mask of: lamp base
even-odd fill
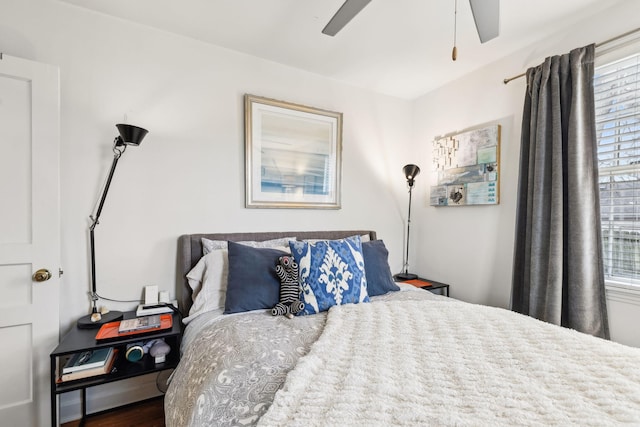
[[[114,321],[121,320],[123,317],[123,313],[119,311],[110,311],[107,313],[102,315],[101,319],[96,322],[91,322],[91,314],[82,317],[78,319],[77,323],[77,327],[81,329],[95,329],[100,328],[103,324]]]
[[[417,279],[418,275],[410,273],[400,273],[393,276],[394,280],[400,282]]]

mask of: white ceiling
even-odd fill
[[[558,29],[595,14],[625,0],[502,0],[500,7],[500,36],[484,44],[479,43],[468,0],[458,0],[457,31],[458,61],[451,61],[453,39],[454,0],[373,0],[341,31],[334,37],[323,35],[321,30],[342,4],[342,0],[60,0],[82,7],[305,70],[359,87],[405,99],[412,99],[546,37],[555,33]]]

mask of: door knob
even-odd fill
[[[32,277],[34,281],[39,282],[43,282],[49,280],[52,276],[50,272],[46,269],[39,269],[34,273]]]

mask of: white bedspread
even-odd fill
[[[264,426],[327,425],[510,425],[640,425],[640,349],[628,347],[541,322],[506,310],[457,302],[439,302],[388,301],[371,304],[347,305],[331,309],[324,331],[309,353],[300,359],[259,424]]]

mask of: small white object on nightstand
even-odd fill
[[[145,305],[150,305],[159,303],[158,302],[158,286],[154,285],[150,286],[145,286]]]
[[[162,303],[170,303],[169,292],[167,291],[160,291],[159,294],[159,302]]]

